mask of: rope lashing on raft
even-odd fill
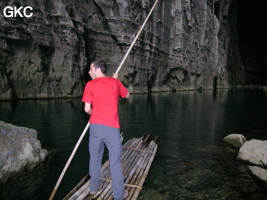
[[[142,190],[142,187],[141,187],[137,185],[128,184],[124,183],[125,186],[136,188],[140,190]],[[110,179],[102,178],[100,179],[111,183],[112,181]]]

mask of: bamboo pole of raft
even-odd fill
[[[128,162],[124,161],[128,164],[125,165],[125,170],[124,168],[125,174],[131,173],[130,172],[133,166],[137,165],[136,164],[135,160],[140,158],[139,155],[140,155],[140,151],[135,151],[134,149],[130,149],[130,151],[133,151],[129,154],[128,158]],[[134,148],[139,149],[137,148],[142,149],[143,146],[142,146],[139,148],[140,145],[138,145],[138,146]],[[140,140],[140,144],[142,144],[142,140]]]
[[[129,195],[128,197],[130,198],[133,192],[135,195],[135,192],[139,191],[138,193],[138,195],[141,189],[140,189],[143,183],[140,185],[139,183],[137,186],[138,181],[134,181],[137,177],[135,177],[143,174],[141,173],[145,170],[144,169],[148,170],[151,164],[151,163],[148,162],[149,158],[149,157],[153,152],[152,156],[155,156],[154,151],[151,151],[154,149],[155,143],[151,144],[152,143],[152,141],[148,147],[141,145],[139,149],[139,147],[137,147],[130,149],[134,154],[128,156],[126,161],[127,163],[132,162],[131,160],[133,160],[133,162],[130,166],[126,167],[125,165],[124,171],[126,170],[126,171],[130,170],[130,173],[127,178],[125,182],[125,186],[127,187],[131,187],[129,191]],[[112,200],[111,199],[113,198],[110,196],[106,195],[104,199]],[[125,176],[128,172],[124,172]],[[133,183],[136,185],[131,184],[127,184],[129,183]],[[139,181],[140,177],[138,177],[138,179]],[[142,143],[142,140],[139,141]],[[110,190],[109,193],[111,193]],[[132,176],[135,175],[134,177]]]
[[[131,185],[133,184],[133,180],[132,180],[136,174],[138,170],[139,169],[142,162],[144,158],[145,157],[146,157],[145,153],[143,152],[142,151],[138,157],[138,159],[136,163],[131,170],[126,180],[125,181],[126,184],[131,184]]]
[[[154,156],[153,154],[150,158],[148,157],[145,162],[145,163],[142,167],[141,173],[138,177],[134,183],[134,185],[138,186],[134,191],[133,189],[129,192],[129,196],[131,196],[131,199],[136,199],[138,196],[141,190],[141,189],[137,188],[140,187],[143,185],[144,181],[143,181],[146,177],[150,168],[152,162],[154,158]]]
[[[90,180],[88,180],[82,187],[71,196],[68,200],[77,200],[82,197],[84,196],[82,196],[85,192],[87,197],[87,195],[88,195],[90,191],[88,191]]]
[[[135,153],[137,152],[132,150],[135,149],[139,148],[142,143],[142,139],[141,141],[140,139],[134,147],[128,147],[130,148],[124,147],[125,151],[125,154],[128,156],[124,158],[123,157],[122,161],[124,168],[127,168],[128,165],[131,164],[131,160],[135,159],[134,158]],[[126,162],[129,160],[130,160],[130,162]],[[130,152],[129,154],[126,153]]]
[[[143,175],[138,185],[141,186],[139,185],[143,185],[148,174],[149,168],[147,167],[145,170]],[[140,190],[136,190],[132,197],[133,199],[137,199],[138,196],[140,192]],[[151,156],[149,160],[148,166],[151,165],[154,159],[155,155],[155,154]],[[154,152],[158,151],[157,150],[157,146],[155,146]]]
[[[140,29],[137,34],[128,50],[125,55],[121,63],[115,73],[115,74],[119,74],[117,73],[119,72],[127,57],[134,45],[142,31],[148,20],[153,11],[156,6],[156,5],[158,2],[158,0],[156,0],[154,4],[149,13]]]
[[[126,165],[124,165],[124,173],[125,175],[129,173],[130,177],[131,175],[131,171],[132,171],[134,166],[136,166],[136,164],[140,158],[140,154],[144,154],[144,152],[142,152],[142,148],[143,149],[146,147],[142,146],[139,148],[140,145],[139,145],[132,149],[130,149],[128,150],[132,152],[130,153],[129,153],[127,158],[126,159],[128,160],[125,160]],[[143,143],[141,139],[139,144]],[[128,177],[129,179],[129,176]],[[126,181],[127,183],[127,180]]]
[[[154,158],[155,154],[154,154],[149,157],[148,155],[144,160],[144,161],[140,167],[139,175],[140,174],[143,176],[139,176],[138,173],[136,179],[133,183],[133,185],[135,185],[141,187],[143,184],[150,168],[150,166]],[[140,189],[133,190],[133,188],[129,193],[130,197],[131,195],[133,200],[134,199],[134,195],[136,199],[140,191]],[[156,147],[153,143],[153,145],[151,145],[151,151],[152,149],[154,153],[156,149]]]
[[[67,169],[75,154],[82,140],[90,125],[90,123],[88,122],[81,135],[71,154],[71,155],[68,160],[59,178],[57,182],[49,199],[50,200],[52,200],[60,184],[62,179],[63,179],[63,175],[64,176]]]
[[[133,151],[132,152],[129,156],[128,158],[127,156],[128,159],[126,163],[127,163],[124,167],[124,171],[123,169],[124,175],[125,175],[129,174],[131,170],[136,164],[136,160],[140,159],[139,158],[138,155],[139,157],[139,152]]]
[[[130,188],[129,193],[129,197],[131,197],[135,190],[140,190],[140,189],[142,185],[140,185],[138,184],[139,180],[139,175],[142,175],[144,170],[148,165],[148,160],[150,157],[149,153],[142,153],[142,155],[139,161],[141,161],[135,165],[137,165],[136,171],[135,169],[134,173],[133,177],[132,175],[130,182],[130,185],[139,186],[139,189],[138,187],[134,188]],[[147,150],[150,151],[152,151],[154,146],[151,141],[151,143],[149,145]]]
[[[141,168],[141,167],[145,161],[145,160],[148,155],[147,153],[143,152],[142,151],[138,157],[139,160],[138,161],[135,165],[136,170],[135,168],[130,174],[132,176],[129,176],[130,180],[130,184],[134,184],[135,179],[136,179]],[[150,148],[149,149],[150,151]]]
[[[84,184],[85,183],[89,180],[89,175],[88,174],[73,188],[63,199],[63,200],[67,200],[68,199],[81,188]]]

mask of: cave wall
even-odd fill
[[[112,1],[102,0],[15,0],[11,1],[1,0],[0,5],[1,12],[6,5],[17,6],[24,6],[28,5],[33,7],[33,16],[29,18],[22,17],[12,18],[5,18],[2,11],[0,16],[0,99],[78,97],[82,95],[84,85],[88,79],[88,65],[92,60],[101,59],[106,61],[109,67],[108,76],[115,72],[140,27],[150,10],[154,2],[153,0],[116,0]],[[136,93],[156,92],[174,90],[185,90],[221,88],[227,88],[235,79],[238,84],[243,82],[243,67],[240,62],[237,46],[237,33],[235,28],[236,18],[236,0],[159,0],[158,4],[126,61],[120,72],[120,78],[130,91]]]
[[[244,67],[244,83],[248,85],[267,85],[267,30],[267,23],[266,0],[257,0],[253,1],[245,0],[239,0],[239,5],[237,22],[239,51],[240,51],[241,60]]]

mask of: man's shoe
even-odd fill
[[[127,190],[124,190],[124,193],[122,198],[118,200],[126,200],[124,199],[128,198],[129,194]],[[113,199],[115,200],[115,198]]]
[[[98,191],[90,191],[90,195],[94,196],[97,192]]]
[[[94,191],[90,191],[90,195],[94,196],[98,191],[102,189],[104,184],[102,183],[104,182],[101,182],[98,190]]]
[[[128,196],[129,194],[127,190],[124,190],[124,194],[122,200],[125,200]]]

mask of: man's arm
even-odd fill
[[[91,115],[92,114],[92,110],[91,105],[90,103],[85,103],[84,108],[84,110],[87,114]]]
[[[130,93],[129,90],[124,98],[128,99],[130,97]],[[112,77],[118,79],[119,74],[115,74],[115,72]]]

